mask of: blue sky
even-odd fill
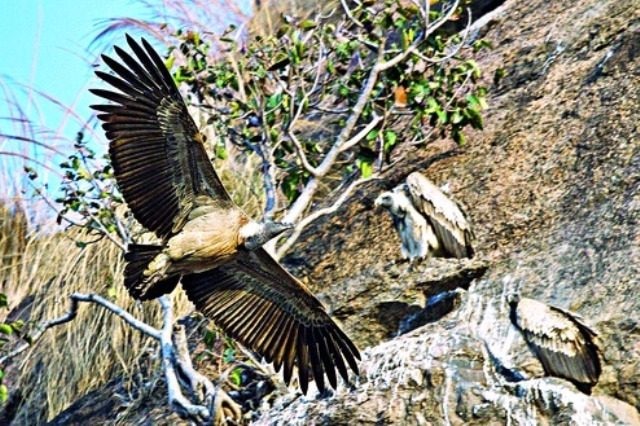
[[[139,4],[128,0],[83,1],[73,0],[29,0],[11,1],[3,0],[0,18],[0,65],[0,78],[10,86],[19,98],[26,113],[35,120],[42,121],[50,128],[57,128],[63,115],[57,107],[36,97],[34,104],[28,101],[28,95],[23,96],[23,85],[36,88],[54,97],[66,105],[78,104],[78,113],[84,117],[89,113],[86,108],[90,98],[85,89],[92,76],[92,69],[89,62],[96,54],[88,51],[89,44],[104,26],[99,23],[108,18],[123,16],[143,18],[147,15],[146,9]],[[6,116],[6,106],[3,101],[0,116]],[[36,104],[43,110],[38,115]]]
[[[79,120],[65,119],[65,115],[59,107],[28,89],[30,87],[43,92],[68,106],[72,106],[83,121],[90,117],[89,104],[93,101],[86,89],[91,84],[95,84],[91,63],[97,52],[89,52],[87,47],[104,26],[101,22],[108,18],[123,16],[146,18],[147,12],[144,7],[130,0],[81,1],[67,0],[0,0],[3,9],[0,18],[0,83],[2,87],[0,106],[0,117],[16,117],[16,109],[9,106],[12,96],[28,118],[37,124],[35,138],[45,143],[64,146],[60,138],[72,138],[80,128]],[[22,181],[21,159],[16,158],[9,162],[3,161],[0,167],[5,169],[0,178],[0,197],[24,185]],[[0,151],[21,152],[36,155],[35,149],[20,142],[0,138]],[[15,122],[0,118],[0,133],[25,135]],[[43,162],[57,164],[64,155],[58,155],[54,158],[37,151]],[[7,179],[8,169],[12,167],[18,169],[11,171],[9,176],[16,179]],[[47,171],[40,171],[41,175],[47,176]]]
[[[122,17],[150,19],[151,11],[138,0],[0,0],[0,97],[0,134],[19,134],[18,123],[2,118],[17,115],[10,108],[11,96],[7,96],[7,90],[14,96],[27,117],[38,125],[36,139],[62,146],[62,142],[56,142],[60,137],[72,138],[81,127],[79,122],[87,119],[91,113],[88,107],[96,99],[87,91],[87,87],[95,87],[98,83],[94,77],[92,63],[100,49],[110,46],[111,42],[121,44],[125,42],[119,33],[114,38],[95,45],[89,50],[91,42],[105,28],[107,19]],[[74,111],[81,117],[78,121],[70,118],[53,103],[26,89],[30,87],[43,92],[68,106],[73,106]],[[0,137],[0,152],[24,150],[26,145]],[[5,162],[0,162],[0,198],[11,190],[6,181],[8,167]],[[41,158],[55,164],[62,158],[59,154],[57,159]],[[247,11],[248,0],[237,1]],[[150,0],[160,5],[162,0]],[[10,175],[21,173],[12,171]]]

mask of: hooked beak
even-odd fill
[[[265,228],[268,235],[272,238],[279,235],[284,232],[294,227],[293,223],[278,222],[274,221],[265,221]]]
[[[390,196],[388,192],[385,192],[378,196],[374,202],[374,205],[377,210],[380,210],[384,208],[389,208],[391,204]]]

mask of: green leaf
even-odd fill
[[[452,113],[450,119],[452,124],[458,124],[462,121],[464,117],[463,116],[458,108],[456,108]]]
[[[229,376],[229,378],[233,384],[237,386],[241,386],[242,382],[242,368],[238,367],[235,367],[231,372]]]
[[[461,146],[465,145],[466,141],[466,140],[463,134],[459,129],[455,129],[452,133],[452,137],[456,143],[460,145]]]
[[[235,361],[235,350],[232,348],[229,347],[225,349],[223,353],[223,361],[226,363],[230,363],[234,361]]]
[[[397,142],[397,135],[394,131],[390,130],[386,130],[384,133],[384,143],[383,147],[385,151],[389,151]]]
[[[165,65],[167,68],[167,69],[171,70],[175,62],[175,57],[172,55],[165,60]]]
[[[0,323],[0,333],[4,334],[9,335],[13,334],[13,328],[9,325],[5,323]]]
[[[8,305],[8,299],[5,293],[0,293],[0,307],[7,307]]]
[[[215,331],[211,330],[206,330],[204,335],[203,340],[206,346],[210,349],[212,349],[214,345],[217,340],[217,334]]]
[[[107,290],[107,294],[108,298],[112,299],[116,299],[115,298],[117,294],[116,288],[114,286],[110,286]]]
[[[316,22],[312,20],[307,19],[307,20],[302,21],[299,26],[301,29],[306,30],[314,28],[317,26]]]
[[[371,176],[373,173],[373,166],[372,161],[368,159],[358,158],[356,161],[356,165],[360,171],[363,178],[367,178]]]
[[[503,68],[499,68],[494,71],[493,81],[494,85],[498,85],[502,79],[506,76],[507,73],[505,69]]]
[[[380,132],[376,129],[372,130],[367,134],[366,139],[367,141],[371,141],[376,139],[379,133]]]
[[[279,106],[282,102],[283,97],[282,93],[276,93],[272,95],[267,99],[266,108],[270,110],[275,108]]]
[[[0,402],[4,403],[5,402],[7,401],[9,393],[8,394],[8,389],[6,385],[2,384],[1,386],[0,384]]]
[[[223,160],[227,159],[228,155],[225,145],[219,144],[215,146],[215,152],[216,158]]]

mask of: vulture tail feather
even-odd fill
[[[173,291],[180,279],[179,275],[165,277],[159,280],[150,280],[144,273],[156,256],[161,253],[163,247],[158,245],[130,244],[125,255],[126,264],[124,274],[124,283],[131,296],[139,300],[150,300]]]

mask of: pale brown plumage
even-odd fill
[[[189,298],[196,307],[237,340],[275,364],[277,371],[284,365],[284,378],[288,384],[296,366],[300,386],[305,393],[311,375],[320,390],[324,389],[325,374],[332,387],[337,387],[336,370],[347,381],[347,365],[357,373],[358,350],[328,315],[318,300],[261,247],[262,243],[288,227],[275,223],[257,224],[232,202],[208,159],[203,143],[205,138],[198,130],[172,78],[160,57],[144,39],[140,45],[127,35],[127,41],[136,58],[116,46],[115,50],[124,65],[104,55],[103,59],[116,75],[97,71],[96,75],[120,91],[93,89],[93,93],[114,103],[106,105],[94,105],[110,143],[109,150],[119,188],[137,220],[163,240],[162,245],[131,245],[126,256],[125,284],[133,296],[142,300],[151,299],[173,290],[180,280]]]
[[[596,384],[601,373],[600,350],[596,342],[596,333],[588,326],[577,315],[556,307],[550,306],[532,299],[520,297],[516,295],[510,295],[509,300],[511,321],[522,333],[527,343],[542,364],[545,371],[548,375],[565,378],[572,382],[583,392],[589,393],[592,386]]]
[[[473,257],[474,251],[472,246],[474,235],[470,224],[463,210],[459,205],[444,194],[441,189],[427,178],[418,172],[414,172],[407,177],[406,184],[414,206],[426,219],[432,227],[445,255],[460,258]]]

